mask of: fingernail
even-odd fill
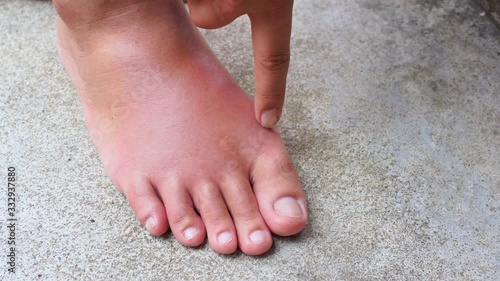
[[[224,232],[220,234],[219,234],[218,238],[218,242],[221,244],[226,244],[232,241],[233,239],[233,235],[229,232]]]
[[[274,203],[274,209],[278,214],[289,217],[294,218],[299,218],[303,216],[303,213],[301,208],[298,202],[295,198],[289,197],[285,197],[278,200]]]
[[[255,244],[261,244],[265,241],[267,237],[267,233],[266,232],[261,230],[259,230],[252,232],[249,236],[250,240]]]
[[[263,127],[270,128],[274,127],[277,124],[278,120],[278,113],[277,109],[270,109],[272,110],[268,110],[262,113],[261,118],[261,124]]]
[[[184,237],[188,240],[190,240],[195,237],[198,233],[200,231],[194,227],[188,227],[183,233]]]
[[[149,217],[145,223],[145,225],[144,225],[146,229],[146,230],[150,231],[154,228],[156,224],[156,220],[154,216],[153,215]]]

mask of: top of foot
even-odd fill
[[[77,89],[84,108],[87,128],[110,178],[120,191],[124,193],[140,221],[151,234],[160,236],[170,228],[178,241],[187,246],[198,246],[208,237],[209,245],[217,252],[227,254],[234,252],[239,247],[245,254],[254,255],[265,253],[272,245],[272,233],[279,235],[292,235],[302,230],[307,221],[306,201],[300,182],[277,130],[264,128],[255,121],[253,103],[236,84],[210,51],[196,29],[192,27],[180,2],[158,1],[129,10],[123,9],[108,20],[101,20],[102,24],[87,25],[88,30],[76,29],[67,24],[68,18],[60,19],[58,25],[58,42],[61,58]]]

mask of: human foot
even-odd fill
[[[272,245],[271,232],[284,237],[301,231],[307,222],[306,200],[299,180],[277,130],[263,128],[255,121],[253,104],[236,84],[210,51],[197,31],[189,21],[185,9],[179,1],[119,1],[111,2],[103,1],[70,1],[55,1],[60,17],[58,24],[58,47],[63,62],[76,87],[83,106],[87,128],[110,178],[120,191],[124,193],[141,223],[154,235],[161,235],[170,227],[177,240],[187,246],[199,246],[207,236],[211,247],[217,252],[226,254],[234,252],[238,246],[245,254],[254,255],[265,253]]]

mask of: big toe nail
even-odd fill
[[[303,216],[303,214],[302,209],[297,200],[291,197],[285,197],[278,200],[274,203],[274,209],[278,214],[289,217],[295,218],[299,218]]]

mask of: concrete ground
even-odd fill
[[[55,12],[48,1],[2,0],[0,4],[0,139],[2,191],[0,195],[1,229],[0,280],[500,280],[500,32],[471,0],[296,0],[293,38],[293,59],[290,72],[286,108],[280,127],[308,195],[310,222],[303,232],[292,238],[275,237],[275,247],[262,257],[250,257],[240,253],[224,257],[215,253],[207,245],[194,249],[181,246],[170,233],[161,238],[153,238],[140,226],[127,202],[107,178],[83,125],[82,109],[57,56],[54,29]],[[242,18],[226,28],[203,32],[212,47],[245,90],[253,93],[252,60],[248,19]],[[7,168],[14,165],[17,172],[16,275],[7,273]]]

